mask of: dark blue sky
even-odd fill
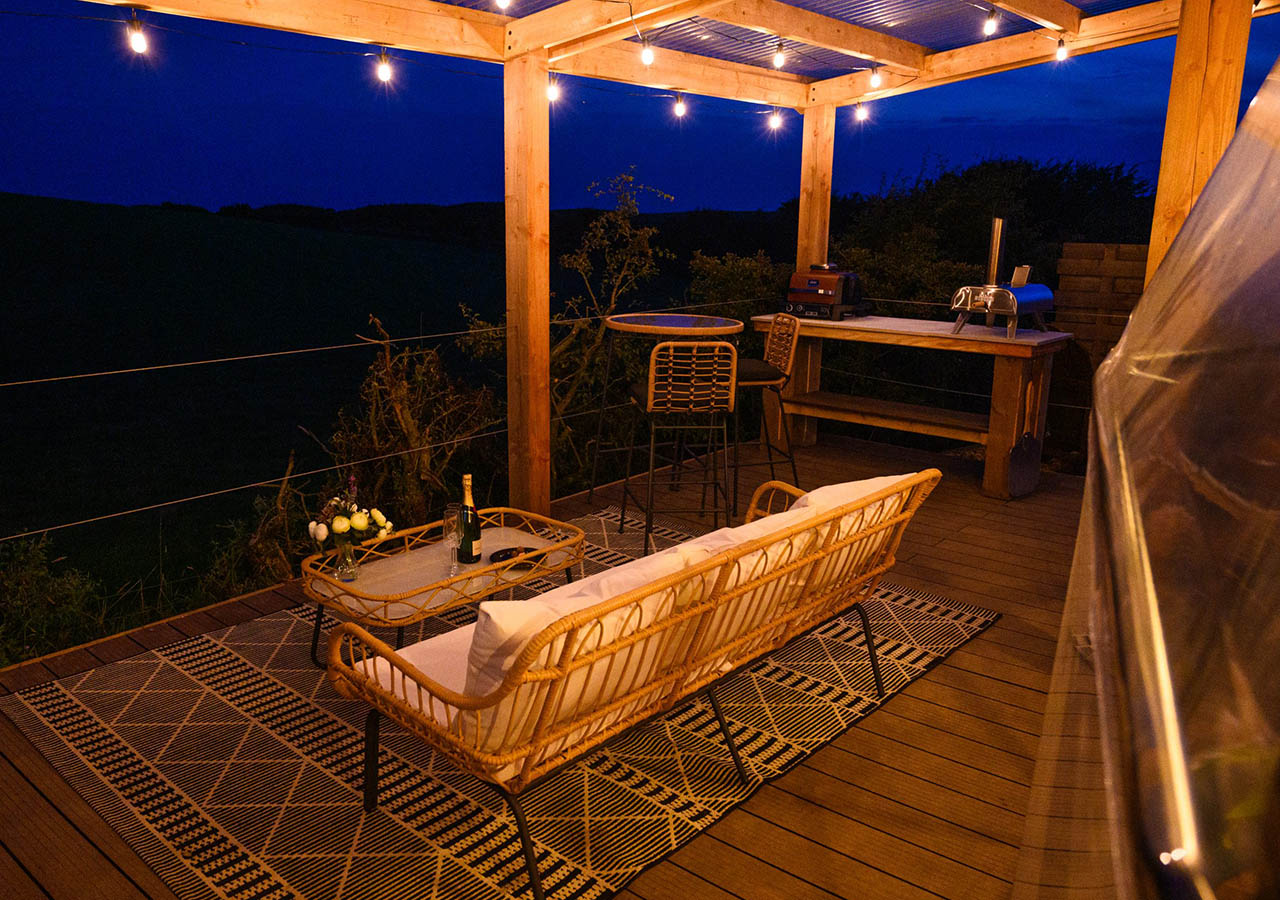
[[[362,46],[145,13],[153,52],[139,58],[125,48],[122,26],[97,21],[0,15],[0,190],[117,203],[185,202],[213,208],[232,203],[300,203],[346,208],[372,203],[498,201],[502,194],[501,83],[498,66],[402,52],[390,90],[376,82]],[[854,123],[851,108],[840,109],[834,178],[836,192],[876,191],[884,181],[997,155],[1129,164],[1154,181],[1173,56],[1172,37],[875,102],[867,123]],[[665,94],[602,82],[563,79],[564,97],[552,109],[552,203],[556,208],[593,204],[585,186],[634,164],[641,179],[675,196],[672,208],[772,208],[798,192],[799,116],[789,111],[781,134],[768,132],[762,107],[691,96],[687,118],[675,120]],[[1254,21],[1243,92],[1246,103],[1280,54],[1280,15]],[[6,9],[69,16],[124,18],[123,10],[71,0],[11,0]]]

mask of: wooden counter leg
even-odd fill
[[[985,463],[982,489],[985,494],[1002,499],[1011,499],[1015,496],[1010,485],[1011,452],[1023,435],[1029,432],[1039,448],[1043,443],[1052,357],[1047,355],[1031,359],[1023,359],[1001,356],[995,357],[989,427],[985,452]],[[1030,413],[1033,421],[1028,422],[1028,395],[1031,399]],[[1039,466],[1039,453],[1033,462]]]
[[[791,378],[783,392],[784,400],[809,392],[820,390],[821,376],[822,338],[801,337],[797,345]],[[780,412],[776,398],[772,391],[763,391],[765,426],[775,447],[786,447],[786,438],[781,429]],[[817,419],[805,416],[791,416],[789,422],[791,436],[797,446],[811,446],[817,442]]]

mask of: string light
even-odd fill
[[[779,111],[775,109],[770,115],[768,119],[769,128],[773,130],[778,130],[782,124],[782,117]]]
[[[137,54],[145,54],[148,49],[148,39],[142,28],[141,22],[137,19],[135,10],[132,19],[127,23],[129,47]]]
[[[860,122],[868,120],[869,112],[862,102],[858,102],[855,107],[855,120]]]
[[[498,8],[502,10],[506,10],[510,5],[510,0],[495,0],[495,4]]]
[[[674,115],[677,117],[684,117],[687,111],[687,105],[682,96],[683,95],[677,95],[673,108]]]
[[[880,88],[883,82],[883,79],[878,66],[873,67],[869,82],[871,88],[876,89]]]
[[[989,13],[984,23],[983,30],[984,35],[989,36],[994,35],[997,29],[998,24],[996,11],[993,8]]]
[[[1059,38],[1057,44],[1055,55],[1056,60],[1063,61],[1068,58],[1068,49],[1067,49],[1064,38]]]
[[[655,57],[654,51],[647,39],[642,41],[642,49],[640,55],[641,63],[647,67],[653,64]]]
[[[548,101],[554,103],[561,97],[561,89],[556,78],[549,79],[546,89],[546,94]]]
[[[377,59],[376,73],[377,77],[381,82],[386,83],[390,82],[392,75],[392,69],[388,55],[384,52],[378,54]]]
[[[781,40],[777,43],[777,47],[772,59],[773,67],[780,70],[784,65],[786,61],[786,55],[784,45]]]

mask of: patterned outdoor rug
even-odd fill
[[[383,726],[380,808],[366,817],[361,806],[363,704],[338,698],[308,657],[314,607],[295,607],[28,690],[0,701],[3,710],[114,829],[184,898],[427,898],[471,900],[529,896],[517,832],[503,802],[494,792],[389,723]],[[548,898],[606,898],[646,867],[682,845],[746,798],[708,704],[700,699],[626,733],[532,791],[525,799]],[[835,619],[722,685],[721,700],[749,767],[766,779],[784,772],[878,706],[857,620]],[[890,696],[995,621],[993,613],[927,594],[885,586],[867,606]],[[618,564],[640,552],[636,521],[620,536],[616,509],[575,521],[587,531],[587,572]],[[474,610],[462,609],[423,624],[423,636],[474,620]],[[689,537],[668,525],[656,530],[662,546]]]

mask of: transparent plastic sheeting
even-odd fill
[[[1121,898],[1280,897],[1280,336],[1280,64],[1269,76],[1133,315],[1125,335],[1097,372],[1085,514],[1068,596],[1068,621],[1087,607],[1088,637],[1077,649],[1093,658],[1106,785],[1114,889]]]

